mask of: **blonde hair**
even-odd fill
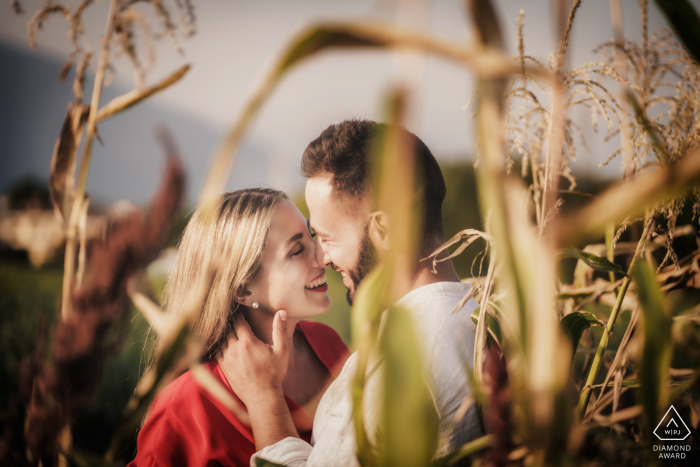
[[[167,315],[172,316],[185,304],[189,295],[202,277],[209,274],[210,268],[214,267],[215,272],[201,312],[193,323],[192,332],[204,341],[203,361],[211,361],[222,346],[231,327],[234,314],[240,305],[234,299],[235,293],[241,285],[254,277],[260,268],[262,256],[274,209],[280,200],[290,199],[285,193],[271,189],[255,188],[231,192],[222,195],[220,204],[210,222],[203,222],[201,206],[195,211],[184,232],[179,245],[179,255],[176,266],[168,280],[165,291],[165,306]]]

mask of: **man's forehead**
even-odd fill
[[[324,225],[337,224],[340,217],[347,221],[363,213],[364,203],[358,200],[345,196],[340,195],[332,186],[332,176],[324,175],[307,179],[305,193],[307,205],[309,209],[312,226],[323,228]]]

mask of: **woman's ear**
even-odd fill
[[[368,228],[368,235],[376,251],[382,256],[389,250],[390,240],[390,228],[388,215],[382,211],[376,211],[371,213]]]
[[[247,282],[239,285],[234,293],[234,301],[244,306],[251,306],[252,301],[251,300],[251,292],[249,291]]]

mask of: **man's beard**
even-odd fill
[[[347,290],[346,299],[349,305],[352,306],[355,294],[361,282],[368,273],[372,270],[375,265],[376,251],[369,238],[368,227],[366,227],[364,236],[361,242],[360,249],[358,253],[358,257],[355,268],[352,270],[348,270],[347,272],[353,284],[353,288]]]

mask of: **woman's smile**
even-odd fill
[[[328,286],[327,286],[325,273],[323,272],[318,276],[308,283],[305,287],[307,290],[315,292],[325,292],[328,290]]]

